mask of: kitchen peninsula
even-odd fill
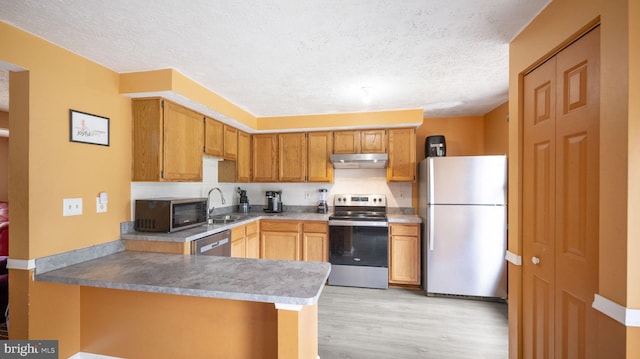
[[[59,283],[78,286],[81,294],[80,326],[82,331],[81,345],[83,352],[130,358],[317,358],[317,302],[330,271],[329,263],[264,260],[125,251],[35,275],[36,281]]]

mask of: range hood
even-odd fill
[[[363,169],[386,168],[388,157],[387,153],[377,153],[373,154],[331,154],[330,159],[335,169]]]

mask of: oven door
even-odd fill
[[[374,267],[388,267],[388,223],[385,221],[369,222],[365,221],[353,221],[333,220],[329,222],[329,230],[330,264],[335,265],[365,266]]]

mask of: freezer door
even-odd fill
[[[506,204],[507,177],[506,156],[500,155],[498,156],[470,156],[448,157],[431,157],[427,159],[428,197],[428,204]]]
[[[506,207],[500,206],[435,205],[428,207],[427,242],[425,247],[426,269],[426,292],[430,293],[505,298],[507,294],[506,285],[506,262],[504,258],[506,249]]]

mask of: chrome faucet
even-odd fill
[[[207,218],[209,221],[212,217],[215,207],[211,209],[210,201],[211,203],[210,199],[211,193],[215,190],[217,190],[220,194],[221,200],[221,204],[225,204],[226,202],[223,193],[219,187],[215,187],[210,189],[207,195]]]

